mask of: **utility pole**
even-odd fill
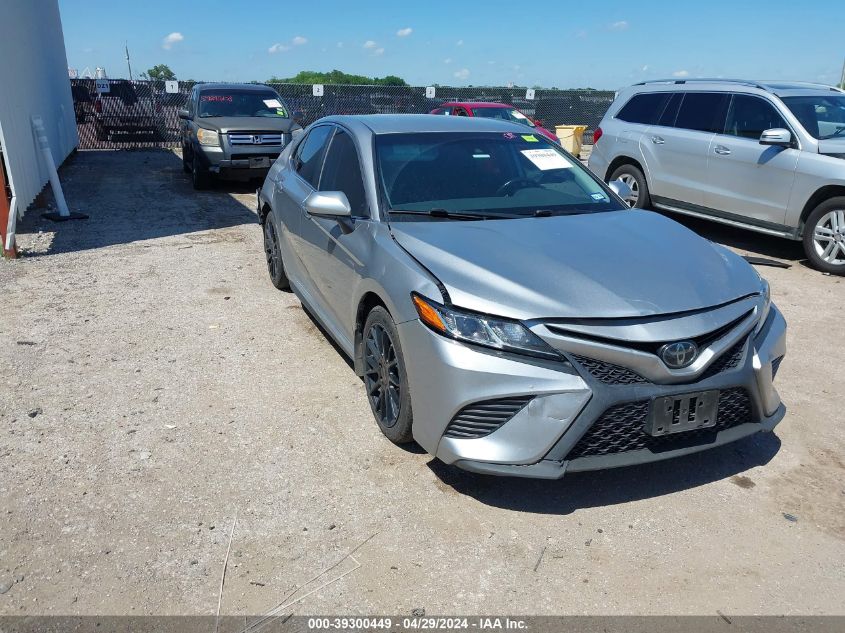
[[[133,80],[132,72],[129,53],[128,48],[128,42],[125,42],[125,52],[126,60],[128,68],[129,76],[130,81]]]
[[[843,61],[843,66],[842,71],[839,88],[845,89],[845,61]]]

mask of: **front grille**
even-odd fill
[[[728,370],[736,368],[742,360],[746,339],[743,338],[713,362],[710,366],[698,380],[704,380]]]
[[[521,396],[477,402],[465,407],[458,412],[448,426],[444,434],[445,437],[464,439],[472,439],[486,436],[498,429],[509,420],[531,400],[534,396]]]
[[[275,146],[282,145],[283,138],[283,134],[279,133],[261,133],[257,134],[241,133],[228,133],[229,141],[231,145],[271,145]]]
[[[629,369],[613,364],[607,362],[576,355],[573,355],[574,360],[588,371],[598,380],[606,384],[625,384],[646,383],[646,379]]]
[[[592,425],[567,456],[568,460],[584,457],[607,455],[645,449],[655,453],[711,443],[719,431],[752,421],[751,401],[748,392],[743,388],[733,388],[724,390],[720,393],[716,426],[705,429],[697,429],[679,433],[654,437],[643,431],[648,418],[650,404],[648,400],[615,405],[606,410]]]

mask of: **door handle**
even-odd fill
[[[721,155],[729,155],[731,154],[731,150],[725,146],[717,145],[714,150],[715,153]]]
[[[652,136],[651,139],[654,144],[663,144],[666,142],[665,141],[662,137],[658,136]]]

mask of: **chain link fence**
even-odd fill
[[[496,87],[436,88],[436,98],[427,98],[425,87],[325,85],[321,96],[314,96],[313,85],[279,83],[265,84],[276,90],[304,126],[324,116],[340,114],[409,113],[427,113],[448,101],[478,101],[499,102],[513,105],[542,126],[554,132],[555,125],[585,125],[584,143],[591,143],[593,132],[614,98],[614,92],[591,90],[536,90],[533,100],[526,99],[526,89]],[[71,85],[81,149],[158,148],[179,147],[179,109],[184,107],[195,82],[179,81],[177,92],[168,92],[165,81],[108,80],[109,92],[98,93],[94,79],[71,79]]]

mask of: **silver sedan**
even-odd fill
[[[258,206],[270,279],[278,289],[291,289],[354,363],[381,431],[395,443],[414,441],[441,460],[471,471],[558,479],[567,471],[589,470],[663,459],[706,449],[774,428],[786,411],[772,383],[785,353],[785,321],[770,299],[768,284],[742,258],[656,213],[628,209],[617,194],[625,185],[604,185],[561,148],[517,124],[491,120],[416,115],[327,117],[313,124],[279,156],[259,193]]]

